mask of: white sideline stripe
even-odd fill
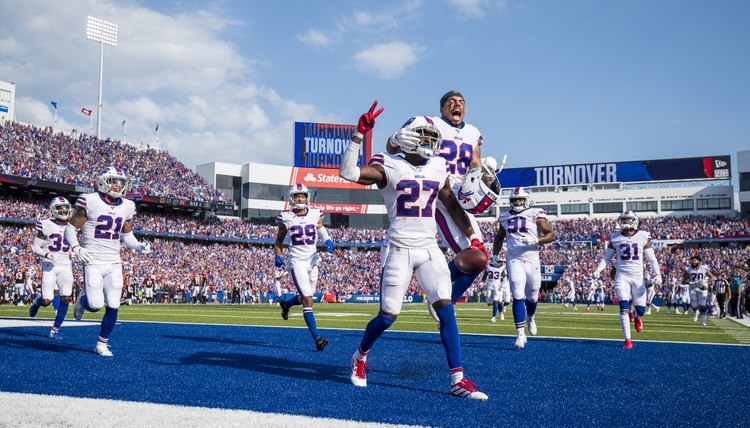
[[[27,427],[32,426],[67,426],[99,428],[106,427],[144,426],[184,428],[193,427],[221,427],[240,426],[289,427],[293,426],[306,427],[407,427],[411,425],[396,425],[380,423],[368,423],[349,420],[237,410],[183,406],[114,400],[55,396],[35,394],[0,392],[0,401],[3,405],[1,426]]]
[[[0,318],[0,328],[23,327],[51,327],[54,320],[52,319],[6,319]],[[68,321],[63,324],[63,328],[93,326],[100,325],[100,321],[77,321],[65,320]]]

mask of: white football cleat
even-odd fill
[[[429,313],[434,320],[439,323],[441,321],[440,320],[431,302],[427,301],[428,311]]]
[[[529,332],[532,336],[536,336],[537,334],[537,327],[534,319],[532,318],[530,318],[526,321],[528,321],[528,328]]]
[[[354,354],[351,359],[351,374],[350,379],[353,385],[360,387],[367,387],[366,369],[368,365],[364,360],[355,358]]]
[[[515,343],[515,347],[518,349],[524,348],[524,347],[527,342],[527,338],[525,334],[524,333],[520,333],[519,335],[518,333]]]
[[[80,321],[83,317],[85,310],[83,307],[81,303],[81,298],[85,295],[85,291],[82,291],[76,300],[74,307],[74,315],[75,319]]]
[[[653,306],[656,311],[656,313],[659,313],[660,309],[660,307],[658,306]]]
[[[106,343],[101,342],[97,342],[97,344],[95,347],[94,352],[99,355],[106,357],[112,357],[113,355],[109,348],[108,344]]]
[[[649,307],[645,313],[645,315],[651,315],[651,307]]]
[[[496,317],[492,317],[490,320],[491,323],[495,323],[496,321]]]
[[[698,312],[695,312],[695,313],[692,320],[694,321],[692,322],[697,322],[698,318]]]
[[[505,320],[505,316],[503,312],[501,312],[500,315],[500,320]]]
[[[451,395],[457,397],[478,400],[485,401],[489,398],[487,395],[477,390],[474,386],[475,384],[467,379],[464,378],[459,381],[451,386]]]

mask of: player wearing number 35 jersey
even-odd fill
[[[598,277],[605,268],[610,259],[615,256],[616,273],[614,281],[615,293],[619,301],[620,309],[620,319],[625,341],[624,349],[632,349],[630,330],[630,308],[632,304],[635,308],[634,319],[636,331],[640,332],[642,328],[642,317],[645,313],[647,300],[646,286],[661,285],[662,279],[660,272],[660,268],[650,241],[650,237],[647,231],[638,229],[639,219],[633,211],[626,211],[619,217],[618,222],[621,232],[612,233],[604,256],[596,268],[593,276]],[[644,283],[644,258],[648,258],[655,275],[648,283]]]
[[[383,197],[390,223],[381,253],[380,312],[368,323],[361,341],[351,360],[351,383],[361,387],[367,386],[366,361],[369,352],[380,335],[394,323],[401,310],[404,296],[413,274],[438,315],[440,334],[447,357],[451,380],[451,394],[463,398],[486,400],[487,396],[475,389],[472,383],[463,377],[460,342],[451,295],[450,271],[444,255],[437,244],[435,218],[437,200],[442,201],[451,217],[461,229],[464,236],[470,237],[471,246],[487,252],[451,190],[445,159],[437,156],[440,145],[440,133],[429,118],[421,116],[410,119],[404,127],[417,136],[417,143],[411,147],[403,147],[400,154],[378,153],[371,158],[367,166],[356,166],[363,134],[372,130],[375,118],[382,112],[382,108],[375,113],[376,101],[369,111],[361,116],[357,130],[342,159],[339,175],[346,180],[365,185],[376,184]]]
[[[121,243],[131,250],[137,250],[143,254],[150,252],[150,243],[140,242],[133,236],[131,221],[136,211],[134,202],[122,197],[126,192],[129,180],[121,169],[114,167],[108,167],[99,175],[97,192],[81,194],[76,201],[76,211],[70,219],[65,231],[65,238],[80,261],[84,263],[84,289],[79,296],[74,307],[74,317],[80,321],[85,311],[96,312],[106,306],[97,343],[94,351],[101,356],[113,356],[108,345],[109,337],[115,325],[121,300],[123,284],[122,264],[120,255]],[[77,231],[80,227],[81,239],[79,244]]]

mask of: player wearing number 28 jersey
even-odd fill
[[[107,167],[99,176],[97,192],[81,194],[76,201],[76,211],[70,219],[65,231],[65,238],[80,261],[84,263],[84,289],[78,297],[74,309],[75,318],[80,320],[86,311],[98,312],[102,307],[106,307],[95,351],[99,355],[112,357],[108,344],[109,337],[116,323],[118,310],[120,305],[123,285],[123,276],[120,252],[122,243],[128,248],[146,254],[150,252],[150,243],[140,242],[133,236],[131,221],[136,211],[134,202],[123,198],[127,190],[129,180],[121,169],[114,167]],[[80,244],[77,232],[80,227],[81,233]]]
[[[369,111],[361,116],[357,130],[342,159],[339,175],[346,180],[365,185],[376,184],[383,197],[390,223],[381,252],[380,311],[367,325],[361,341],[351,360],[351,380],[354,385],[362,387],[367,386],[366,359],[372,347],[381,334],[393,324],[401,311],[404,296],[413,274],[438,315],[440,334],[447,357],[451,380],[451,395],[484,401],[488,397],[474,388],[472,383],[463,377],[460,342],[451,295],[450,272],[444,255],[437,244],[435,217],[437,200],[442,201],[451,217],[461,229],[465,237],[474,236],[474,230],[450,187],[445,159],[436,156],[440,146],[440,133],[429,118],[421,116],[410,119],[404,127],[418,137],[415,146],[404,148],[399,154],[379,153],[371,158],[367,166],[356,166],[363,134],[370,131],[382,108],[375,113],[376,101]],[[487,252],[480,240],[475,236],[471,241],[471,246]]]

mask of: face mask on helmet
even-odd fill
[[[291,187],[288,193],[290,205],[295,209],[302,209],[306,208],[309,204],[310,200],[310,192],[308,188],[302,184],[297,183]]]
[[[456,195],[459,202],[463,209],[472,214],[477,214],[482,213],[494,206],[498,199],[499,195],[500,185],[495,174],[483,165],[467,172]]]
[[[109,167],[99,176],[98,185],[98,191],[113,198],[120,198],[126,193],[129,182],[123,171],[118,168],[113,167]]]
[[[413,149],[402,149],[402,152],[416,154],[423,158],[428,159],[438,154],[442,143],[441,135],[438,129],[434,125],[431,119],[424,116],[416,116],[407,121],[402,127],[419,134],[420,143]]]
[[[618,224],[621,230],[635,230],[638,228],[639,220],[635,213],[631,211],[626,211],[620,216],[618,220]]]
[[[56,197],[52,202],[49,209],[53,218],[60,220],[65,221],[69,219],[71,214],[71,206],[65,198],[61,197]]]
[[[509,196],[510,212],[515,213],[519,213],[529,208],[531,204],[530,196],[527,190],[523,188],[517,188],[513,190]]]

